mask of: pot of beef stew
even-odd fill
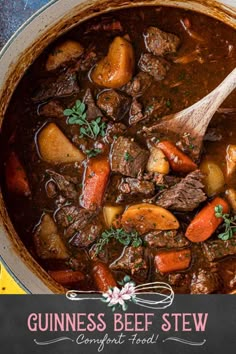
[[[233,293],[236,288],[236,186],[235,182],[236,164],[236,108],[235,103],[236,93],[232,93],[215,115],[206,134],[200,160],[195,160],[194,143],[187,131],[177,138],[163,131],[151,133],[147,130],[165,115],[179,111],[198,101],[218,85],[236,65],[236,22],[234,10],[213,1],[145,1],[145,8],[141,2],[108,1],[92,2],[72,1],[67,5],[57,0],[37,15],[2,52],[0,69],[4,74],[1,79],[1,192],[1,258],[20,284],[30,293],[62,293],[69,289],[104,291],[115,285],[127,275],[137,284],[153,281],[164,281],[171,285],[176,293],[190,294]]]

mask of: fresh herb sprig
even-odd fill
[[[97,117],[95,120],[89,121],[86,118],[86,105],[78,99],[75,104],[72,108],[64,110],[64,115],[68,118],[67,123],[70,124],[76,124],[80,126],[80,137],[82,137],[86,136],[94,140],[100,135],[104,138],[107,126],[105,122],[103,122],[101,117]]]
[[[98,148],[94,148],[90,150],[85,150],[85,152],[89,158],[94,157],[101,153],[102,150]]]
[[[236,234],[236,216],[234,216],[230,217],[230,215],[226,213],[223,213],[223,209],[222,205],[218,204],[220,205],[215,206],[215,216],[218,218],[222,218],[224,222],[223,226],[225,227],[225,231],[224,232],[219,234],[218,237],[220,239],[224,241],[226,241],[232,238],[234,234],[235,232]]]
[[[133,231],[129,233],[125,231],[125,230],[121,228],[117,229],[111,227],[110,229],[106,230],[102,233],[100,238],[99,240],[96,244],[96,248],[95,255],[97,255],[103,250],[104,246],[108,244],[112,239],[114,239],[121,243],[122,245],[127,246],[137,247],[141,246],[143,242],[137,231]]]

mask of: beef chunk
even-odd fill
[[[118,92],[114,90],[104,90],[99,96],[97,102],[97,104],[101,110],[105,113],[105,115],[111,118],[115,121],[118,121],[122,119],[128,111],[129,110],[130,102],[130,98],[124,94],[120,92]]]
[[[162,31],[156,27],[155,27],[150,26],[144,34],[145,42],[146,47],[148,51],[155,55],[160,56],[170,53],[176,52],[177,49],[180,43],[180,39],[175,35],[170,33],[167,33]]]
[[[39,86],[36,93],[33,97],[32,99],[34,102],[38,102],[45,101],[51,98],[64,97],[69,96],[79,91],[79,88],[77,82],[76,74],[68,70],[68,71],[59,75],[55,81],[55,78],[50,78],[46,80],[43,81]]]
[[[86,105],[86,119],[89,121],[96,119],[97,117],[101,117],[102,116],[102,112],[101,111],[96,105],[93,97],[92,94],[91,90],[88,88],[85,93],[84,98],[83,96],[83,101]]]
[[[182,294],[185,293],[189,293],[190,289],[189,291],[191,281],[191,277],[189,273],[177,273],[176,272],[168,274],[168,282],[173,288],[174,292],[178,294],[178,293]]]
[[[78,198],[78,194],[76,189],[75,184],[72,183],[69,176],[65,176],[55,172],[55,171],[50,170],[46,170],[47,174],[49,174],[52,179],[55,183],[58,189],[62,194],[65,198],[71,199],[75,199]]]
[[[190,173],[184,178],[178,184],[173,186],[167,190],[164,190],[159,196],[156,202],[158,205],[168,209],[179,211],[191,211],[195,209],[202,202],[206,200],[206,196],[202,189],[204,187],[201,181],[202,177],[201,171],[197,170]]]
[[[100,222],[97,220],[93,220],[81,230],[80,231],[80,227],[76,228],[78,231],[73,237],[71,241],[70,242],[71,245],[77,247],[87,247],[91,245],[99,236],[102,230],[102,226]]]
[[[138,102],[136,98],[134,98],[131,105],[129,115],[129,124],[132,125],[137,123],[142,120],[146,118],[142,111],[142,107],[141,103]]]
[[[48,197],[50,198],[54,198],[57,194],[57,187],[55,183],[51,180],[49,180],[45,185],[45,189]]]
[[[137,276],[140,279],[144,279],[147,277],[148,267],[146,259],[145,261],[144,252],[145,248],[140,246],[138,247],[125,247],[123,252],[121,256],[114,262],[111,264],[110,268],[113,270],[120,270],[130,274],[135,277]]]
[[[127,128],[123,123],[108,123],[107,129],[106,132],[106,139],[108,143],[112,143],[115,138],[116,140],[119,135],[123,135],[126,132]]]
[[[207,269],[199,269],[199,270],[193,273],[193,275],[190,288],[191,292],[191,294],[209,294],[215,292],[220,288],[220,284],[219,277],[217,273]]]
[[[66,205],[59,209],[55,215],[57,222],[61,227],[66,228],[70,227],[69,231],[74,227],[72,226],[79,224],[77,225],[81,227],[81,229],[91,220],[94,215],[93,212],[86,210],[82,208],[79,208],[73,205]],[[67,237],[71,237],[71,232],[66,231],[65,234]]]
[[[78,69],[81,71],[88,71],[93,67],[97,60],[97,55],[95,51],[95,47],[90,47],[82,56],[78,63],[77,64]]]
[[[127,138],[120,136],[113,144],[111,154],[111,170],[114,172],[118,172],[126,176],[135,177],[141,172],[143,171],[146,165],[149,155],[148,151],[143,149],[131,138]]]
[[[152,248],[154,247],[177,248],[181,248],[189,245],[189,243],[190,243],[188,239],[184,237],[183,233],[175,230],[170,230],[168,231],[154,231],[150,232],[144,236],[144,239],[148,246]]]
[[[127,94],[133,97],[137,97],[140,96],[151,86],[153,79],[148,73],[141,71],[129,82],[123,88]]]
[[[61,104],[58,100],[52,100],[47,103],[39,107],[38,112],[39,116],[44,116],[50,118],[55,118],[53,117],[59,118],[63,118],[65,117],[63,113],[64,110]]]
[[[153,76],[156,81],[159,81],[164,79],[169,69],[169,65],[167,61],[161,58],[159,58],[151,54],[147,53],[143,54],[142,54],[138,64],[139,68],[143,71]]]
[[[153,182],[145,181],[133,178],[123,178],[121,181],[120,185],[118,186],[118,190],[121,192],[117,198],[117,202],[125,201],[126,202],[129,200],[133,200],[134,197],[150,197],[154,195],[155,194],[155,190]]]
[[[230,239],[226,241],[221,240],[219,239],[211,241],[207,241],[202,244],[203,252],[209,261],[213,261],[227,256],[234,255],[236,254],[236,236],[235,236]]]
[[[102,229],[102,225],[97,217],[94,213],[84,209],[72,205],[68,205],[59,209],[55,215],[57,222],[60,226],[64,228],[64,234],[66,238],[70,239],[71,245],[79,247],[87,247],[95,241],[100,234]]]
[[[230,259],[220,263],[219,269],[219,273],[223,281],[225,287],[226,287],[229,289],[236,289],[236,259],[234,258],[235,259]]]

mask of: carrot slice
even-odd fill
[[[89,209],[95,209],[101,206],[104,194],[107,184],[110,172],[110,165],[108,159],[104,157],[100,158],[94,158],[90,159],[87,165],[83,187],[82,195],[81,200],[84,208]]]
[[[197,165],[192,161],[190,157],[189,157],[176,147],[172,142],[168,141],[160,141],[157,146],[163,151],[165,155],[168,160],[173,171],[187,173],[193,171],[197,169]]]
[[[189,249],[182,249],[184,250],[165,252],[163,252],[156,254],[154,261],[156,269],[162,273],[166,273],[174,271],[183,270],[189,267],[191,259],[191,253]]]
[[[229,206],[227,202],[223,199],[219,197],[216,197],[197,214],[188,227],[185,235],[190,241],[195,242],[202,242],[206,240],[214,233],[218,226],[222,223],[223,219],[215,217],[215,207],[220,204],[223,208],[223,213],[229,213]]]
[[[31,194],[31,193],[26,173],[16,153],[15,152],[11,152],[7,161],[5,170],[6,182],[8,190],[14,193],[27,196]]]
[[[49,271],[48,272],[49,274],[55,281],[64,286],[72,284],[74,284],[81,281],[85,278],[84,274],[79,271],[74,271],[69,269],[67,270]]]
[[[114,287],[117,286],[116,280],[114,278],[109,268],[104,263],[100,262],[95,262],[93,267],[92,270],[92,274],[96,285],[99,291],[104,292],[106,292],[110,287]]]

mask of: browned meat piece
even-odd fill
[[[50,198],[54,198],[57,194],[57,187],[55,183],[51,180],[49,180],[45,185],[45,189],[48,197]]]
[[[225,287],[226,287],[229,289],[236,289],[236,259],[234,258],[235,259],[230,259],[220,263],[219,269],[219,273],[223,281]]]
[[[206,134],[204,136],[204,141],[212,141],[210,142],[221,141],[222,139],[222,132],[220,128],[208,128]]]
[[[93,220],[82,229],[80,225],[78,224],[76,228],[76,231],[78,231],[73,237],[70,242],[71,245],[77,247],[87,247],[91,245],[100,235],[102,230],[102,226],[98,219],[94,219],[96,220]]]
[[[152,197],[155,193],[155,188],[153,183],[148,181],[141,180],[133,178],[123,178],[121,181],[120,186],[119,184],[118,189],[121,193],[118,196],[116,201],[119,202],[124,201],[126,202],[135,198]]]
[[[137,276],[141,281],[141,279],[145,279],[147,277],[148,269],[147,261],[146,261],[144,253],[145,249],[141,246],[137,247],[125,247],[123,251],[121,256],[114,262],[109,266],[113,270],[120,270],[129,273],[133,276],[135,277]]]
[[[106,136],[105,138],[108,143],[112,143],[113,141],[113,140],[117,139],[118,136],[123,135],[124,135],[127,130],[127,126],[122,123],[108,123],[106,132]]]
[[[40,106],[38,110],[38,114],[41,116],[44,116],[50,118],[55,118],[53,117],[60,118],[65,118],[64,114],[63,113],[64,110],[62,105],[61,104],[58,100],[52,100],[47,103],[43,105]]]
[[[118,92],[114,90],[104,90],[99,96],[97,102],[98,107],[105,113],[105,115],[111,118],[115,121],[118,121],[122,119],[128,111],[129,110],[130,102],[130,98],[124,94],[120,92]]]
[[[93,67],[97,60],[97,56],[95,50],[95,48],[89,48],[84,54],[81,59],[78,63],[77,66],[79,70],[84,71],[88,71]]]
[[[145,72],[139,72],[133,79],[124,86],[124,91],[129,95],[133,97],[137,97],[142,95],[151,85],[153,80],[152,76]]]
[[[159,58],[151,54],[147,53],[141,55],[138,65],[141,70],[153,76],[156,81],[159,81],[164,79],[169,69],[169,65],[167,61],[162,58]]]
[[[95,239],[99,236],[102,229],[102,226],[97,217],[93,212],[72,205],[68,205],[59,209],[55,215],[57,222],[60,226],[64,228],[64,234],[66,238],[71,239],[70,242],[72,245],[80,247],[86,247],[93,243]]]
[[[209,269],[199,269],[199,270],[193,273],[193,275],[190,288],[191,294],[208,294],[213,293],[219,290],[220,286],[220,283],[218,274]]]
[[[185,286],[189,286],[190,278],[189,274],[181,273],[170,273],[168,276],[168,283],[173,286],[177,287],[181,286],[182,288],[185,284]]]
[[[177,248],[181,248],[189,245],[189,240],[184,236],[182,232],[175,230],[170,230],[168,231],[154,231],[150,232],[144,236],[144,239],[148,246],[152,248],[154,247]]]
[[[147,163],[149,155],[148,151],[143,149],[131,138],[126,138],[121,136],[116,140],[115,140],[112,147],[111,156],[111,170],[114,172],[118,172],[126,176],[135,177],[140,173],[142,173]]]
[[[50,176],[57,186],[58,190],[62,193],[63,196],[69,199],[76,199],[78,198],[78,194],[76,189],[75,184],[72,183],[69,176],[65,176],[55,172],[55,171],[50,170],[46,170],[47,174],[50,175]]]
[[[202,177],[200,170],[197,170],[190,173],[177,184],[166,190],[161,193],[156,201],[156,204],[165,208],[178,211],[191,211],[198,207],[200,203],[206,200],[206,196],[202,189],[204,187],[201,181]]]
[[[170,53],[176,52],[177,49],[180,43],[180,39],[176,35],[169,33],[164,32],[159,29],[156,27],[150,26],[144,34],[145,42],[145,43],[147,50],[155,55],[160,56]]]
[[[236,253],[236,236],[234,236],[234,237],[226,241],[221,240],[219,239],[212,241],[207,241],[203,243],[202,244],[203,252],[207,258],[210,262],[230,255],[235,255]]]
[[[134,98],[131,105],[129,115],[129,124],[132,125],[137,123],[142,120],[146,118],[146,117],[142,112],[142,107],[141,103],[138,102],[136,98]]]
[[[68,71],[59,75],[56,80],[55,80],[54,76],[53,78],[45,79],[39,86],[36,93],[31,99],[35,102],[40,102],[45,101],[51,98],[64,97],[69,96],[79,91],[76,74],[68,70]]]
[[[93,97],[90,88],[88,88],[85,93],[84,98],[83,96],[83,101],[86,105],[86,119],[89,121],[96,119],[97,117],[101,117],[102,116],[102,112],[101,111],[96,105]]]
[[[90,24],[89,26],[84,33],[87,34],[91,32],[103,31],[114,32],[122,32],[123,30],[122,26],[120,22],[120,21],[113,19],[114,20],[108,19],[103,19],[103,20],[93,24],[92,27]],[[113,34],[114,36],[114,33]]]

